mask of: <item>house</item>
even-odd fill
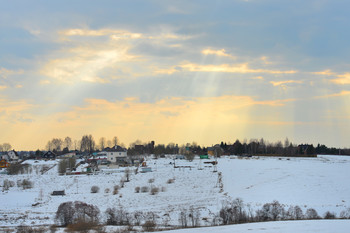
[[[48,151],[42,155],[42,158],[47,159],[55,159],[57,156],[57,154],[51,151]]]
[[[122,164],[126,164],[127,162],[127,149],[121,147],[116,145],[117,146],[115,146],[111,148],[108,147],[106,148],[101,152],[99,153],[103,154],[102,153],[106,155],[107,156],[107,160],[111,162],[112,163]]]
[[[69,158],[76,157],[76,153],[74,150],[73,152],[69,152],[60,156],[63,158]]]
[[[18,153],[14,150],[10,150],[12,151],[8,151],[7,155],[8,161],[17,161],[19,160]]]

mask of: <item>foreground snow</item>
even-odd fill
[[[270,222],[256,223],[222,226],[212,227],[198,228],[184,229],[168,231],[162,231],[162,233],[206,233],[206,232],[210,233],[214,232],[227,233],[237,232],[242,233],[260,233],[258,232],[265,233],[305,233],[348,233],[350,228],[350,220],[309,220],[307,221],[290,221]]]

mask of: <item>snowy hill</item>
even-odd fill
[[[350,164],[350,157],[332,156],[320,156],[316,158],[283,158],[263,157],[241,158],[232,156],[218,159],[218,172],[213,172],[213,166],[196,159],[192,162],[176,160],[177,169],[171,164],[174,160],[170,158],[166,159],[148,160],[147,164],[153,169],[150,173],[135,173],[135,167],[130,168],[130,182],[125,182],[116,195],[112,193],[115,185],[121,186],[120,180],[124,179],[125,172],[101,173],[97,175],[81,175],[59,176],[57,170],[57,161],[27,161],[32,167],[30,174],[14,175],[1,175],[0,185],[6,179],[12,181],[17,184],[19,180],[27,179],[33,182],[34,188],[24,190],[16,185],[8,190],[0,193],[0,200],[2,204],[0,211],[0,225],[5,226],[12,226],[38,224],[53,224],[55,213],[61,203],[69,201],[81,201],[98,206],[103,216],[105,209],[115,207],[122,208],[129,212],[141,211],[145,213],[154,212],[158,224],[179,225],[179,213],[184,210],[194,209],[200,212],[200,226],[212,226],[213,217],[220,211],[223,201],[238,198],[242,198],[244,202],[250,205],[253,211],[261,208],[263,204],[277,200],[287,209],[292,205],[299,205],[304,211],[308,208],[314,208],[322,216],[327,211],[331,211],[338,215],[350,206],[350,187],[349,182],[350,172],[348,168]],[[148,192],[135,193],[135,187],[159,188],[159,193],[152,195]],[[65,190],[66,196],[53,196],[49,195],[56,190]],[[94,184],[100,188],[99,193],[91,193],[91,188]],[[42,166],[50,169],[41,174]],[[219,174],[223,176],[219,182]]]

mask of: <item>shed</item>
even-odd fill
[[[53,191],[51,195],[54,196],[61,196],[65,195],[65,191],[63,190],[59,191]]]

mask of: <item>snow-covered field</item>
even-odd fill
[[[191,162],[176,160],[177,166],[191,166],[191,168],[173,168],[172,159],[147,160],[147,164],[152,167],[153,173],[137,173],[131,172],[130,182],[126,182],[117,195],[113,195],[113,187],[120,184],[120,180],[124,177],[124,173],[89,175],[59,176],[57,172],[57,161],[28,161],[32,166],[32,173],[23,175],[0,175],[0,185],[6,179],[13,181],[28,179],[35,183],[32,189],[23,190],[15,185],[8,191],[0,192],[0,226],[8,226],[53,224],[55,213],[60,203],[71,201],[81,201],[98,206],[102,214],[108,208],[121,206],[127,211],[132,212],[136,211],[153,212],[159,216],[157,222],[161,224],[168,221],[173,225],[178,225],[179,214],[181,210],[192,207],[200,210],[202,220],[200,225],[210,225],[213,214],[219,213],[223,200],[241,198],[254,209],[260,208],[263,204],[276,200],[285,205],[286,209],[291,205],[299,205],[304,211],[308,208],[315,208],[321,216],[327,211],[335,212],[339,216],[340,212],[350,207],[350,157],[334,156],[318,156],[318,158],[280,158],[264,157],[240,158],[233,156],[218,159],[218,172],[213,172],[213,166],[204,164],[198,158]],[[135,187],[144,187],[142,186],[157,187],[164,191],[154,195],[147,193],[135,193]],[[65,190],[66,196],[50,196],[53,190]],[[41,176],[40,168],[45,165],[53,168]],[[99,193],[90,193],[90,189],[94,184],[100,188]],[[218,176],[220,172],[222,176],[223,189],[221,191]],[[175,179],[174,183],[168,183],[168,179]],[[41,203],[35,206],[31,206],[36,203]],[[328,221],[321,222],[327,225]],[[154,182],[149,183],[153,178]]]
[[[162,231],[162,233],[210,233],[214,232],[227,233],[237,232],[242,233],[295,233],[295,232],[302,233],[348,233],[350,228],[350,220],[309,220],[307,221],[286,221],[272,222],[254,223],[233,225],[201,228],[182,229],[178,230],[168,231]]]

